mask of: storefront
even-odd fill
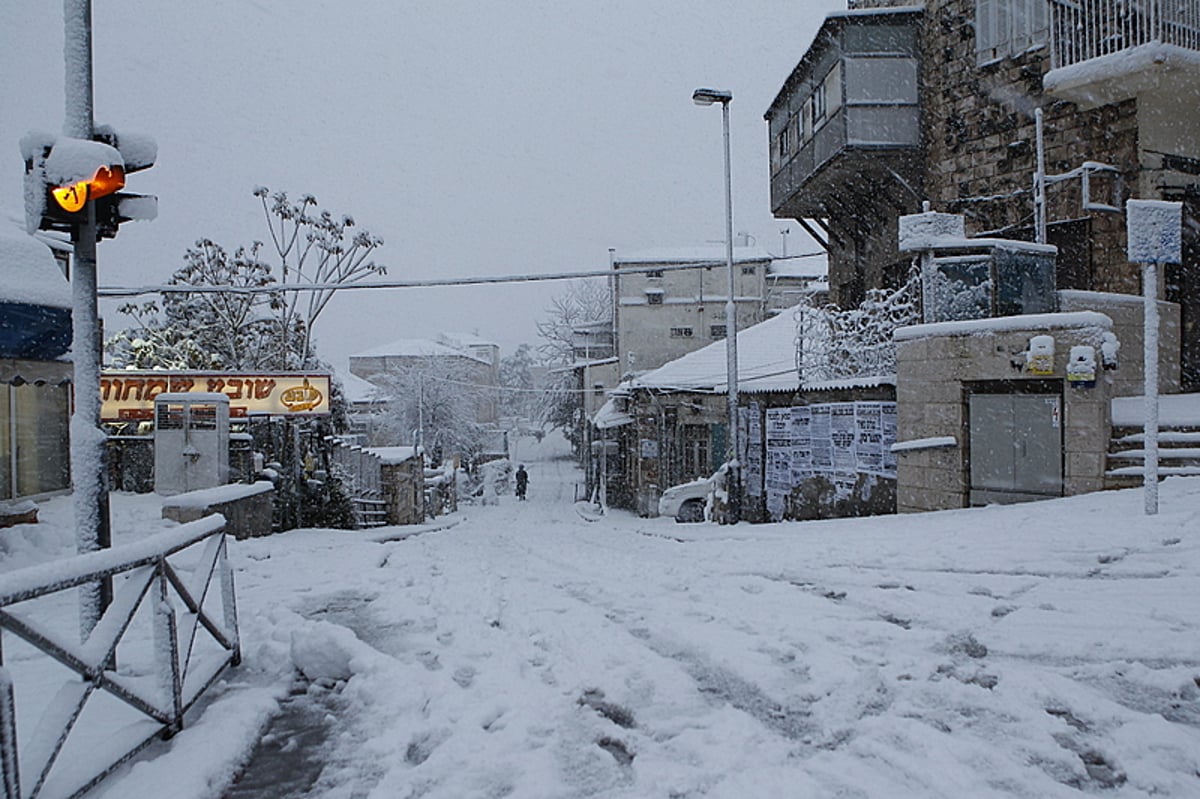
[[[37,496],[70,489],[69,440],[72,365],[63,359],[71,343],[70,287],[47,246],[24,233],[0,231],[0,500]]]

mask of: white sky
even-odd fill
[[[456,0],[367,0],[350,4],[312,0],[215,0],[183,4],[128,0],[94,3],[96,122],[153,135],[159,143],[158,166],[130,177],[128,190],[159,195],[159,219],[125,226],[119,238],[99,247],[101,285],[164,283],[194,239],[206,236],[229,248],[266,236],[253,186],[314,194],[325,209],[354,218],[386,241],[377,258],[398,279],[606,268],[608,250],[691,245],[723,239],[724,217],[720,111],[693,106],[689,95],[699,85],[731,89],[735,229],[749,231],[765,248],[779,253],[784,223],[770,218],[765,110],[828,12],[845,8],[838,0],[742,0],[734,6],[714,0],[611,0],[584,4],[531,0],[497,3]],[[340,367],[348,354],[397,338],[449,330],[476,330],[509,351],[522,341],[537,344],[534,321],[564,284],[347,293],[334,300],[316,329],[320,355]],[[60,133],[63,119],[62,5],[41,0],[6,0],[0,16],[0,123],[0,206],[16,214],[21,206],[20,137],[30,128]],[[789,253],[814,249],[794,225]],[[124,324],[108,303],[102,309],[111,330]]]

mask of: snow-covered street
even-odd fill
[[[1072,796],[1100,791],[1113,796],[1195,796],[1200,790],[1200,480],[1166,481],[1161,516],[1142,517],[1140,491],[1113,492],[1048,502],[933,514],[755,526],[684,525],[617,512],[588,522],[572,506],[575,467],[551,446],[544,459],[530,462],[530,501],[465,507],[442,529],[392,541],[370,540],[412,533],[411,527],[368,532],[300,531],[235,544],[244,661],[192,715],[188,728],[100,787],[99,796],[478,797]],[[297,789],[261,787],[272,758],[257,754],[242,794],[228,785],[284,699],[323,729],[302,734],[281,724],[263,744],[290,773],[311,769]]]
[[[398,541],[372,544],[356,533],[299,532],[238,545],[246,664],[170,751],[133,769],[107,795],[147,795],[157,781],[195,774],[192,796],[213,795],[270,706],[261,694],[284,692],[295,664],[319,682],[335,681],[332,731],[323,744],[324,769],[309,796],[1063,796],[1110,787],[1119,795],[1193,795],[1200,787],[1200,655],[1196,648],[1200,595],[1196,481],[1167,483],[1162,516],[1142,519],[1139,492],[1112,493],[1047,503],[920,516],[730,528],[612,514],[592,524],[572,509],[569,460],[532,462],[530,502],[466,508],[458,526]]]

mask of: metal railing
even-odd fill
[[[1191,50],[1200,50],[1200,0],[1055,0],[1051,0],[1051,68],[1056,69],[1152,43],[1168,44]]]
[[[185,713],[228,667],[241,662],[233,576],[228,560],[223,517],[209,516],[129,545],[84,554],[0,575],[0,746],[4,799],[79,797],[158,738],[169,738],[183,728]],[[81,645],[75,613],[63,613],[76,588],[107,579],[114,580],[113,601]],[[64,630],[55,627],[65,616],[71,620]]]

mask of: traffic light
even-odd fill
[[[40,229],[72,232],[86,217],[86,203],[92,203],[95,211],[97,239],[115,237],[120,224],[125,221],[154,219],[158,213],[156,197],[122,193],[126,174],[152,167],[157,157],[157,146],[151,137],[134,134],[121,135],[108,126],[99,126],[92,141],[32,133],[20,140],[25,163],[26,226],[29,233]]]

